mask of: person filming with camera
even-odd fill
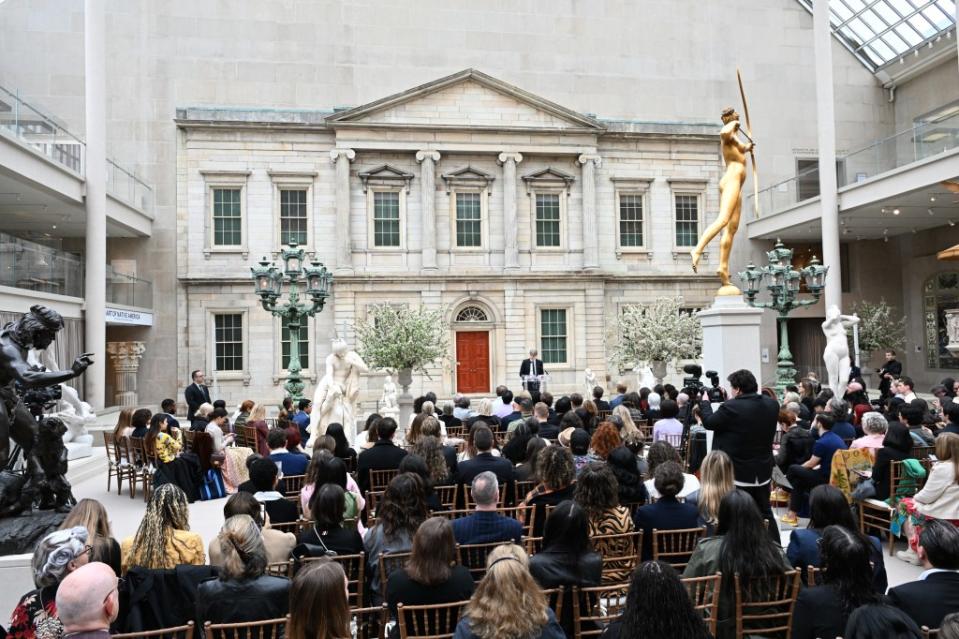
[[[758,382],[750,371],[743,369],[731,373],[727,379],[732,390],[731,397],[720,405],[716,412],[704,420],[705,428],[714,432],[713,449],[725,452],[733,461],[735,486],[750,494],[769,523],[775,521],[770,505],[770,482],[774,463],[773,442],[777,426],[779,406],[774,399],[758,393]],[[779,539],[777,527],[773,523],[769,533]]]

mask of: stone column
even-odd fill
[[[337,148],[330,151],[331,160],[335,165],[336,170],[335,185],[336,241],[336,270],[352,270],[352,246],[351,233],[349,164],[355,159],[355,151],[347,148]]]
[[[504,237],[504,269],[510,269],[519,268],[517,234],[516,171],[516,165],[524,159],[520,153],[505,152],[498,155],[498,161],[503,167],[503,182],[504,186],[503,205]]]
[[[137,374],[141,358],[145,350],[145,342],[135,341],[107,343],[107,350],[115,369],[115,379],[116,383],[115,404],[122,407],[138,405]]]
[[[582,227],[584,255],[583,265],[584,269],[595,269],[599,267],[598,254],[598,238],[596,226],[596,218],[597,214],[595,180],[596,167],[601,163],[601,157],[596,154],[581,154],[578,159],[582,166],[582,207],[583,223]]]
[[[85,207],[86,211],[85,274],[84,351],[102,355],[105,348],[106,336],[106,190],[105,115],[106,109],[105,86],[105,12],[103,0],[86,0],[84,5],[85,125]],[[105,406],[105,374],[94,367],[83,376],[86,401],[97,410]]]
[[[436,259],[436,239],[435,230],[436,226],[435,205],[435,164],[440,158],[440,153],[436,151],[425,150],[416,153],[416,159],[421,165],[421,224],[422,268],[433,270],[437,268]]]

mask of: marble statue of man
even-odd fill
[[[842,314],[837,306],[833,305],[826,310],[826,318],[821,326],[826,339],[826,345],[823,355],[823,359],[827,372],[828,386],[833,389],[837,397],[843,397],[848,381],[851,365],[846,329],[860,322],[857,315],[848,316]]]
[[[597,380],[595,375],[591,369],[587,368],[585,371],[585,389],[586,391],[584,395],[584,399],[591,399],[593,390],[597,385]]]
[[[387,374],[384,380],[383,391],[378,412],[383,417],[390,417],[397,421],[400,413],[397,396],[397,387],[390,374]]]
[[[359,375],[369,370],[368,366],[356,352],[350,349],[342,338],[337,338],[333,341],[331,354],[326,358],[325,366],[326,372],[318,386],[313,401],[314,406],[309,427],[310,437],[308,444],[309,448],[317,436],[325,434],[327,426],[332,423],[342,423],[348,441],[353,441],[356,433],[356,403],[359,393]]]

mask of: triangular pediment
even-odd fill
[[[414,176],[413,174],[387,164],[383,164],[367,171],[360,172],[357,174],[363,184],[364,192],[371,182],[375,184],[403,183],[407,191],[409,191],[409,185]]]
[[[333,115],[326,120],[334,126],[377,126],[512,129],[553,130],[603,130],[603,126],[592,118],[576,112],[473,69],[468,69],[456,74]]]

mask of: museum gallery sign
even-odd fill
[[[108,324],[123,324],[128,325],[153,326],[153,314],[151,313],[127,310],[120,309],[106,308],[105,313],[105,319]]]

